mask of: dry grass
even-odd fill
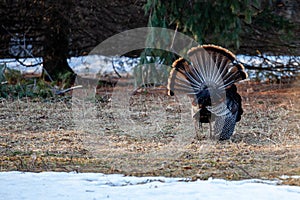
[[[124,107],[114,107],[111,103],[103,107],[99,102],[93,115],[82,124],[72,118],[80,119],[72,101],[66,99],[44,100],[21,99],[16,101],[6,100],[1,100],[0,105],[0,171],[10,170],[41,171],[49,170],[60,171],[74,171],[84,172],[88,171],[108,173],[123,173],[129,175],[155,175],[189,177],[196,179],[205,179],[212,177],[231,179],[260,178],[278,178],[282,175],[300,175],[300,85],[268,85],[253,83],[242,83],[238,87],[243,100],[244,114],[241,121],[237,125],[235,133],[230,141],[221,142],[211,141],[204,136],[202,141],[195,140],[192,131],[193,127],[182,120],[186,117],[182,110],[183,108],[180,102],[166,96],[162,90],[149,92],[142,91],[129,100],[130,110],[129,114],[124,113]],[[283,183],[300,185],[299,179],[286,179]],[[131,124],[123,118],[130,116]]]

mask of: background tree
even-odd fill
[[[264,52],[281,53],[285,54],[287,53],[300,54],[299,48],[294,45],[286,45],[290,43],[300,45],[299,33],[295,31],[299,28],[300,6],[300,1],[279,1],[237,0],[228,1],[208,0],[201,1],[193,0],[189,1],[179,0],[171,1],[173,0],[148,0],[145,9],[150,14],[149,25],[161,27],[168,27],[174,29],[177,27],[179,31],[191,36],[201,44],[206,43],[212,43],[221,45],[228,48],[237,49],[235,52],[241,52],[247,54],[253,54],[257,50]],[[273,46],[282,47],[279,49],[274,49]]]
[[[182,0],[148,0],[145,9],[149,16],[149,26],[162,27],[175,29],[192,37],[200,44],[216,44],[228,48],[234,53],[247,55],[258,56],[266,61],[261,64],[271,66],[265,69],[273,71],[278,71],[279,69],[288,70],[294,73],[299,71],[299,58],[291,57],[289,64],[277,63],[278,62],[271,63],[264,55],[291,55],[293,56],[300,55],[300,42],[299,21],[300,1],[283,1],[279,0],[275,1],[241,0],[224,1],[212,0],[199,1],[195,0],[186,1]],[[166,60],[167,57],[165,52],[148,49],[144,51],[146,58],[150,56],[161,57],[163,62],[169,64],[172,60]],[[262,66],[252,66],[246,63],[246,67],[253,69],[262,69]],[[174,59],[174,57],[169,56],[169,58]]]
[[[43,54],[42,52],[43,60],[43,66],[53,80],[59,81],[65,75],[69,75],[72,83],[74,78],[73,71],[69,66],[67,60],[69,56],[69,42],[71,31],[70,23],[72,19],[71,18],[71,14],[74,6],[72,0],[56,0],[54,1],[48,1],[42,2],[36,1],[36,3],[42,3],[43,8],[44,12],[42,14],[43,19],[41,24],[43,28],[42,33],[44,38],[43,41]],[[40,5],[37,6],[40,7]]]
[[[68,73],[72,78],[73,72],[65,59],[74,56],[85,55],[104,40],[113,35],[129,29],[147,26],[147,21],[149,26],[164,27],[180,31],[193,37],[200,43],[212,43],[224,46],[237,53],[256,55],[259,51],[262,55],[268,53],[274,55],[300,55],[300,30],[299,26],[300,12],[300,1],[274,0],[265,0],[261,1],[255,0],[226,0],[222,1],[216,0],[186,0],[104,0],[100,1],[94,0],[87,1],[79,0],[44,0],[36,1],[14,0],[0,0],[0,58],[12,57],[18,59],[24,57],[42,57],[44,67],[52,79],[58,80],[61,74]],[[142,54],[142,62],[153,62],[158,57],[164,58],[163,62],[169,65],[175,57],[162,51],[154,51],[147,49]],[[130,52],[131,56],[139,56],[142,51]],[[146,55],[151,55],[153,60],[146,61]]]
[[[74,79],[74,73],[67,63],[67,57],[85,55],[104,40],[113,35],[126,30],[147,25],[147,18],[144,13],[143,7],[145,0],[107,0],[99,1],[93,0],[89,1],[75,0],[43,0],[37,1],[15,0],[8,1],[4,0],[0,0],[0,58],[15,58],[23,64],[20,59],[26,57],[43,57],[43,67],[49,76],[45,75],[46,80],[52,79],[59,82],[62,77]],[[15,48],[15,52],[11,50]],[[62,76],[66,74],[69,76]]]

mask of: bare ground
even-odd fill
[[[261,84],[249,82],[245,82],[238,85],[239,92],[243,98],[244,113],[230,141],[219,142],[208,139],[204,133],[200,141],[196,140],[192,131],[192,125],[183,120],[185,117],[181,101],[165,95],[164,87],[147,91],[142,90],[124,102],[130,102],[124,106],[115,107],[116,101],[111,102],[103,106],[100,100],[95,109],[82,114],[81,104],[66,97],[54,99],[25,99],[13,100],[1,99],[0,104],[0,171],[16,170],[31,171],[68,171],[114,173],[122,173],[128,175],[143,176],[147,175],[179,177],[189,177],[193,179],[206,179],[210,177],[231,179],[260,178],[279,178],[283,175],[300,175],[300,87],[299,83],[281,85]],[[300,179],[289,178],[282,181],[286,184],[300,185]]]

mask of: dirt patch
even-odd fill
[[[183,110],[186,109],[182,100],[166,96],[163,87],[159,88],[136,91],[134,95],[127,99],[128,104],[117,104],[122,106],[115,106],[116,101],[97,102],[92,110],[85,110],[85,114],[79,113],[81,104],[67,97],[55,99],[30,99],[8,100],[2,99],[0,103],[0,170],[49,171],[69,171],[115,173],[121,173],[140,176],[151,175],[157,175],[177,177],[190,177],[194,179],[206,179],[210,177],[232,179],[259,178],[278,178],[282,175],[300,175],[300,86],[296,84],[292,85],[274,85],[245,82],[238,85],[238,90],[243,99],[244,113],[241,120],[237,125],[235,132],[230,141],[218,142],[207,139],[205,130],[201,141],[194,139],[192,123]],[[283,183],[300,185],[297,179],[286,179]],[[207,130],[208,126],[203,127]]]

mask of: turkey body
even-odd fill
[[[178,93],[185,93],[191,98],[192,104],[192,116],[194,123],[196,132],[198,137],[203,123],[210,123],[214,122],[213,132],[214,134],[210,136],[222,140],[226,140],[230,138],[234,131],[236,123],[241,120],[241,116],[243,112],[241,97],[238,93],[235,83],[239,81],[247,78],[247,74],[244,70],[244,67],[236,61],[235,55],[227,49],[213,45],[204,45],[191,49],[188,53],[188,60],[181,58],[177,60],[173,63],[168,82],[168,94],[172,96]]]

